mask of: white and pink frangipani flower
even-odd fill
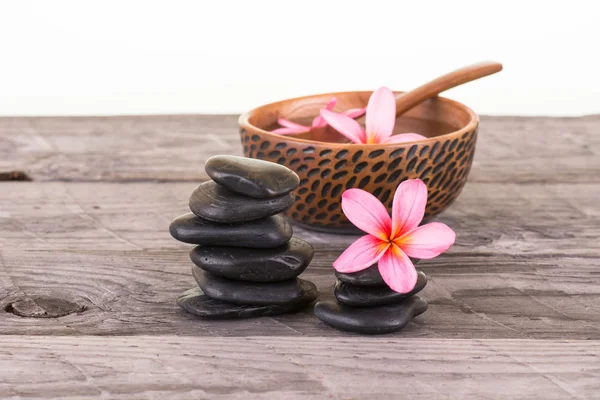
[[[432,259],[445,251],[455,242],[455,232],[443,223],[434,222],[419,226],[423,218],[427,201],[427,187],[420,179],[403,181],[394,194],[391,218],[384,205],[375,196],[361,189],[349,189],[343,193],[341,203],[344,214],[355,226],[368,234],[352,243],[332,265],[338,272],[349,273],[360,271],[377,263],[379,272],[386,283],[392,290],[402,293],[408,293],[415,287],[417,280],[417,272],[409,257],[420,259]]]
[[[316,128],[322,128],[328,125],[327,123],[320,114],[313,119],[311,126],[306,126],[292,122],[283,118],[278,118],[278,124],[282,126],[282,128],[277,128],[271,132],[282,135],[304,133]],[[354,109],[350,109],[340,114],[352,119],[359,117],[365,113],[365,108],[358,108]],[[334,96],[322,110],[332,111],[337,103],[337,100]]]
[[[345,115],[334,112],[327,108],[321,110],[321,115],[326,122],[340,133],[354,143],[361,144],[394,143],[400,143],[418,141],[428,138],[415,133],[406,133],[393,135],[396,118],[396,108],[395,97],[392,91],[386,87],[381,87],[371,94],[366,110],[366,130],[364,130],[358,122]]]

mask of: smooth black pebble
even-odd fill
[[[282,246],[271,249],[252,249],[221,246],[196,246],[190,253],[190,257],[194,264],[206,271],[219,276],[230,279],[254,282],[275,282],[293,279],[302,273],[311,261],[314,253],[312,246],[303,240],[293,237],[289,242]]]
[[[358,286],[339,281],[337,282],[334,290],[334,294],[338,301],[349,306],[360,307],[366,307],[390,304],[401,302],[404,299],[420,292],[427,285],[427,276],[419,270],[416,284],[412,291],[403,294],[394,291],[387,286]]]
[[[222,223],[230,223],[251,221],[263,218],[279,213],[288,208],[294,203],[295,197],[294,193],[289,193],[282,196],[266,199],[257,199],[236,193],[219,184],[214,181],[208,181],[198,186],[193,192],[190,198],[189,203],[190,210],[195,214],[202,218],[212,221]]]
[[[196,266],[192,266],[192,274],[198,285],[206,295],[214,299],[235,304],[262,305],[289,305],[301,300],[306,290],[307,281],[297,278],[287,281],[271,283],[246,282],[226,279],[204,271]]]
[[[196,287],[185,292],[177,299],[177,304],[186,311],[192,314],[206,318],[215,319],[246,318],[254,317],[269,316],[298,311],[306,307],[313,302],[317,298],[318,292],[316,286],[310,282],[306,282],[304,295],[300,301],[287,305],[241,305],[228,303],[213,299],[205,295],[200,288]]]
[[[357,272],[351,273],[345,273],[335,272],[336,277],[341,281],[345,283],[361,286],[381,286],[386,284],[379,272],[377,263],[365,269]],[[412,263],[415,265],[419,262],[419,259],[415,259],[411,258]]]
[[[274,163],[262,160],[234,156],[222,155],[218,155],[208,159],[205,165],[205,169],[208,175],[215,181],[235,192],[248,196],[261,199],[275,197],[287,194],[297,188],[299,184],[299,178],[296,173],[284,166]]]
[[[323,322],[335,328],[340,330],[366,334],[379,334],[390,333],[401,330],[404,327],[415,317],[421,314],[427,310],[428,306],[426,301],[417,296],[413,296],[406,299],[400,303],[375,307],[350,307],[333,300],[320,301],[315,304],[314,311],[315,315]]]
[[[287,219],[279,214],[262,219],[244,223],[226,224],[220,224],[203,219],[192,213],[188,213],[174,219],[169,226],[171,235],[177,240],[187,243],[206,245],[216,245],[255,248],[275,248],[283,245],[291,239],[293,233],[292,228]]]

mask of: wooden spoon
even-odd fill
[[[439,94],[440,93],[449,89],[474,80],[496,73],[502,70],[502,64],[496,62],[488,61],[464,67],[439,77],[417,88],[405,93],[396,96],[396,116],[399,116],[424,101]]]
[[[396,117],[402,114],[428,99],[435,96],[444,91],[457,86],[498,72],[502,70],[502,64],[496,62],[488,61],[474,64],[464,67],[441,76],[415,89],[396,96]],[[299,138],[324,142],[329,142],[336,143],[349,141],[345,137],[329,127],[313,129],[309,132],[294,135],[294,137]],[[364,115],[356,119],[360,123],[364,123],[365,117]]]

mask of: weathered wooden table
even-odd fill
[[[202,321],[184,313],[175,304],[175,297],[193,285],[187,246],[172,239],[167,231],[170,219],[187,211],[187,197],[198,183],[207,179],[202,164],[211,154],[240,153],[235,116],[165,116],[97,118],[0,118],[0,256],[0,397],[49,398],[306,398],[372,399],[409,398],[600,398],[600,115],[581,118],[536,118],[482,117],[477,155],[467,184],[459,200],[439,218],[457,232],[456,245],[437,259],[418,264],[431,279],[423,294],[431,308],[400,333],[373,338],[334,331],[316,319],[308,309],[302,314],[236,321]],[[305,275],[328,297],[334,281],[331,263],[355,237],[318,234],[297,228],[296,234],[312,243],[317,252]],[[69,315],[51,317],[62,311]]]

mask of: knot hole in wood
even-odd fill
[[[22,317],[35,318],[56,318],[75,313],[80,313],[86,310],[86,306],[62,299],[52,297],[35,296],[31,297],[27,297],[11,302],[5,306],[5,311]]]
[[[0,171],[0,181],[32,181],[31,177],[24,172],[22,171],[14,171],[4,172]]]

